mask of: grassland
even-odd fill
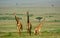
[[[60,8],[60,7],[53,7],[55,8],[47,7],[32,7],[26,8],[28,7],[24,8],[0,8],[0,38],[60,38],[60,10],[59,12]],[[41,35],[36,35],[38,36],[34,35],[34,33],[33,32],[35,27],[39,24],[38,20],[34,18],[39,17],[37,16],[41,16],[46,18],[44,25],[42,27],[41,31]],[[33,29],[32,27],[32,36],[28,36],[26,32],[26,24],[27,26],[26,19],[27,21],[26,16],[26,12],[29,11],[31,15],[32,14],[34,15],[30,17],[30,21],[31,21]],[[13,15],[13,12],[16,12],[17,16],[23,19],[19,20],[22,22],[23,26],[23,30],[21,36],[18,35],[16,26],[16,22]]]

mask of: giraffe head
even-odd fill
[[[13,14],[14,15],[16,15],[15,11]]]

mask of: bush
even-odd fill
[[[39,20],[39,23],[42,18],[43,17],[36,17],[37,20]]]
[[[10,31],[8,34],[8,36],[11,36],[12,35]]]

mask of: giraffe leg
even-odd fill
[[[27,30],[28,35],[31,35],[31,31],[32,30],[28,29]]]
[[[21,35],[21,30],[19,28],[19,35]]]
[[[36,29],[34,32],[35,35],[38,35],[36,34],[38,33]]]
[[[29,36],[29,30],[27,28],[27,33]]]
[[[40,34],[41,36],[41,31]]]
[[[18,33],[20,36],[21,34],[21,29],[20,31],[19,27],[17,27]]]
[[[38,30],[38,34],[41,35],[41,32],[39,31]]]
[[[29,30],[29,34],[31,37],[31,30]]]
[[[39,31],[39,35],[41,35],[40,29]]]

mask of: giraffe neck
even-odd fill
[[[42,21],[42,23],[41,21],[38,27],[41,28],[45,21],[45,17]]]
[[[27,12],[27,23],[29,23],[29,12]]]

